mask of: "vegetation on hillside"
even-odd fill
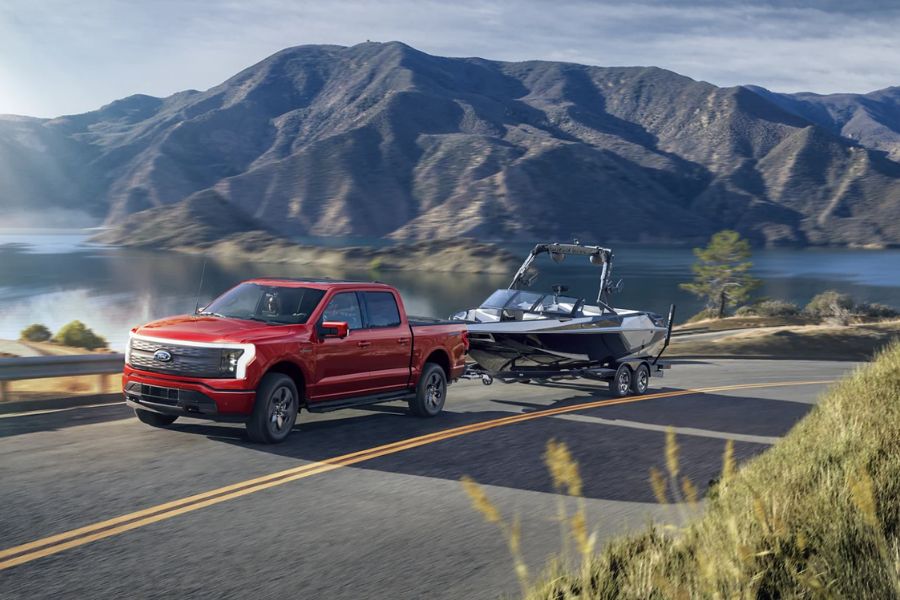
[[[868,361],[880,350],[900,338],[900,320],[881,320],[877,322],[852,323],[847,325],[811,324],[791,324],[796,318],[772,317],[733,317],[713,322],[727,328],[735,328],[718,337],[706,338],[676,337],[667,352],[667,357],[765,358],[791,360],[835,360]]]
[[[63,326],[53,337],[52,341],[59,344],[91,350],[107,347],[107,341],[102,337],[98,335],[80,321],[75,320]]]
[[[52,332],[47,327],[42,324],[35,323],[24,328],[20,333],[20,339],[24,341],[42,342],[48,341],[52,336]]]
[[[533,600],[632,598],[900,598],[900,401],[900,343],[895,343],[871,364],[859,370],[829,391],[821,401],[787,436],[768,451],[737,469],[726,444],[721,480],[710,490],[704,514],[681,528],[653,524],[642,533],[617,539],[599,552],[583,556],[580,566],[558,561],[524,595]],[[667,435],[666,472],[652,472],[649,479],[659,501],[683,507],[694,503],[698,492],[688,480],[679,477],[678,448],[673,434]],[[591,541],[587,528],[569,518],[571,537]],[[579,480],[575,463],[557,458],[569,480]],[[482,493],[479,499],[481,512],[492,505]],[[580,485],[565,488],[570,495],[579,495]],[[468,482],[470,493],[478,487]]]
[[[839,324],[847,324],[853,319],[880,319],[897,317],[900,313],[890,307],[875,303],[858,303],[848,294],[830,290],[821,293],[812,298],[803,310],[804,314],[821,322]]]
[[[746,301],[753,290],[759,285],[759,281],[748,273],[753,264],[749,260],[751,253],[749,241],[742,238],[736,231],[726,230],[714,234],[705,248],[695,248],[694,253],[698,260],[692,268],[694,275],[694,282],[681,284],[681,288],[686,290],[704,300],[706,306],[704,314],[724,318],[726,306],[734,306]]]
[[[742,306],[735,311],[735,316],[743,317],[748,316],[773,317],[794,317],[800,314],[800,309],[796,304],[781,300],[766,299],[753,304]]]
[[[809,323],[841,324],[898,318],[900,312],[889,306],[877,303],[858,302],[849,294],[828,290],[813,297],[802,309],[794,303],[776,299],[761,299],[756,302],[739,307],[735,312],[735,316],[740,317],[756,316],[761,317],[799,317]]]

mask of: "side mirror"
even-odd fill
[[[319,330],[323,338],[338,338],[342,339],[347,337],[349,334],[349,326],[347,322],[323,322]]]

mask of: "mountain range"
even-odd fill
[[[85,114],[46,119],[0,115],[0,206],[12,221],[24,215],[82,215],[86,221],[114,226],[158,218],[183,202],[192,208],[179,213],[237,230],[264,227],[280,236],[350,236],[426,240],[468,236],[494,240],[577,239],[602,242],[694,243],[723,228],[735,228],[760,245],[900,245],[900,86],[866,94],[782,94],[754,86],[720,87],[655,67],[601,67],[545,61],[513,62],[431,56],[396,41],[352,46],[298,46],[281,51],[207,91],[185,91],[163,98],[135,94]],[[210,205],[230,218],[196,210]],[[217,202],[195,202],[213,194]]]

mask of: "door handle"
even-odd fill
[[[360,341],[357,343],[358,347],[367,347],[371,345],[371,342],[367,341]]]
[[[400,344],[407,344],[409,341],[409,339],[407,338],[400,338],[396,341]]]

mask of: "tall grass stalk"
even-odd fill
[[[471,477],[465,476],[461,479],[465,491],[469,497],[473,506],[483,517],[489,523],[497,526],[504,537],[513,560],[515,572],[523,594],[526,595],[529,587],[529,572],[521,551],[521,526],[519,518],[515,516],[510,523],[504,520],[500,511],[489,499],[483,489]]]

